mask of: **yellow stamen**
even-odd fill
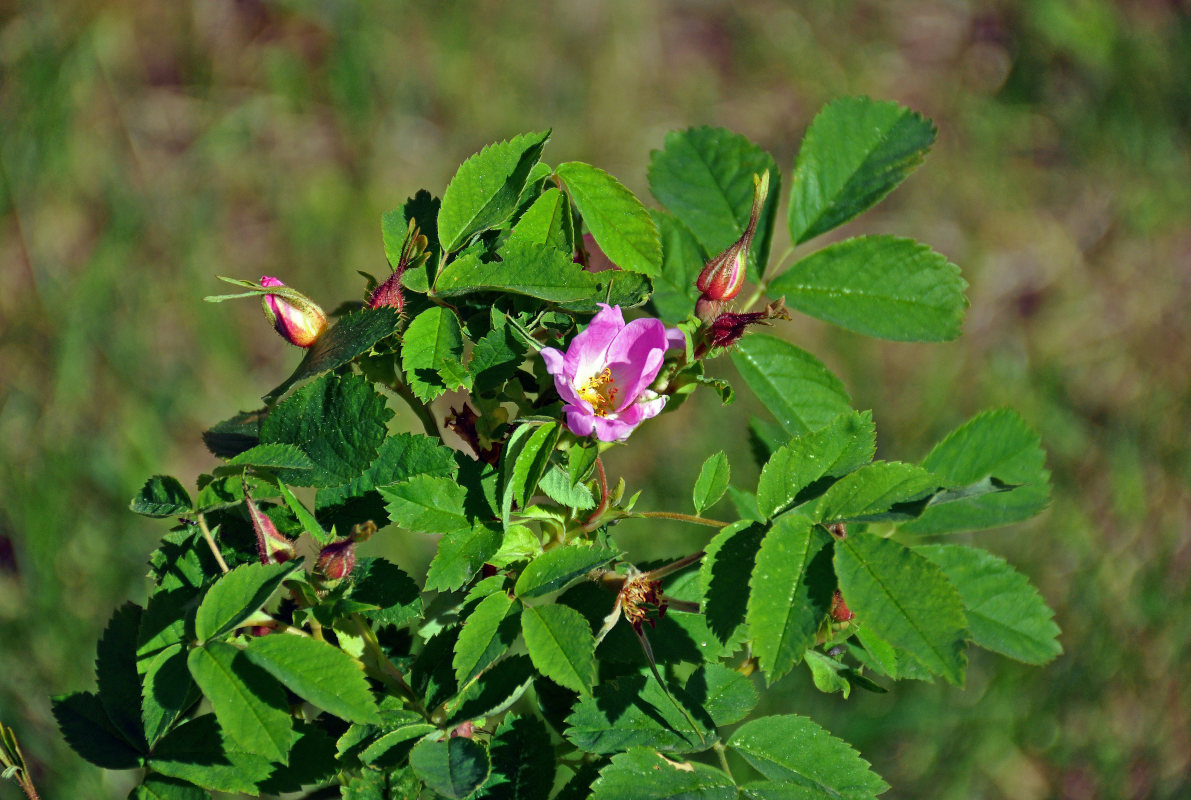
[[[577,394],[592,406],[594,414],[603,418],[615,408],[615,398],[619,389],[615,386],[610,369],[606,367],[599,373],[588,379],[578,388]]]

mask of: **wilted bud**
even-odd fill
[[[329,580],[338,580],[346,577],[351,574],[356,562],[355,543],[352,539],[347,538],[331,543],[321,549],[316,565],[316,571]]]
[[[769,175],[767,170],[762,176],[754,176],[755,187],[753,204],[748,225],[740,239],[722,253],[708,262],[698,277],[696,283],[704,298],[714,301],[725,301],[733,299],[739,292],[745,280],[748,253],[757,228],[762,209],[768,193]]]
[[[790,319],[789,315],[784,306],[784,297],[768,306],[762,312],[738,313],[724,313],[715,318],[707,332],[707,346],[715,348],[731,347],[745,334],[748,325],[761,324],[768,325],[770,319]]]
[[[258,553],[262,564],[283,563],[296,557],[296,552],[293,541],[279,532],[271,519],[261,512],[246,491],[245,498],[249,513],[258,542]]]
[[[306,348],[312,346],[326,328],[327,318],[323,310],[311,300],[274,277],[263,276],[259,282],[262,287],[271,288],[276,287],[283,290],[275,294],[271,293],[264,296],[262,302],[266,316],[275,329],[286,341],[297,346]]]

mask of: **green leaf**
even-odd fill
[[[911,655],[932,673],[941,675],[954,685],[962,684],[966,661],[965,648],[969,633],[960,595],[939,568],[922,556],[894,541],[866,534],[857,534],[835,542],[835,566],[841,592],[849,607],[860,619],[864,627]]]
[[[418,585],[407,574],[394,564],[379,558],[360,558],[352,575],[353,585],[348,596],[351,600],[375,606],[376,610],[364,610],[359,613],[381,625],[392,625],[400,627],[422,618],[422,603]]]
[[[748,585],[754,562],[765,533],[765,526],[747,520],[743,520],[724,529],[711,540],[705,549],[705,554],[700,570],[700,580],[705,588],[702,608],[708,627],[722,644],[731,645],[739,641],[745,624],[748,594],[740,589]]]
[[[759,511],[767,518],[771,518],[792,505],[803,500],[799,495],[821,478],[842,476],[870,461],[875,451],[875,430],[870,412],[859,413],[853,411],[838,416],[827,426],[808,434],[797,436],[775,450],[762,469],[757,488],[757,503]]]
[[[841,692],[845,699],[849,697],[852,686],[843,674],[846,668],[844,664],[814,649],[808,649],[805,654],[805,660],[812,674],[812,679],[817,689],[825,693]]]
[[[455,737],[445,741],[423,740],[414,747],[409,756],[410,766],[429,788],[448,798],[459,800],[469,795],[487,779],[490,768],[488,753],[479,743],[469,738]]]
[[[310,470],[316,468],[314,463],[297,445],[276,443],[255,446],[231,458],[227,463],[226,467],[255,467],[267,469],[285,469]]]
[[[145,670],[141,702],[144,730],[150,748],[165,735],[181,716],[199,700],[200,694],[188,671],[186,653],[181,643],[163,649],[150,659]]]
[[[742,339],[731,352],[731,359],[747,385],[790,435],[799,435],[823,427],[840,414],[851,410],[849,396],[841,381],[812,355],[782,340],[762,334],[753,334]]]
[[[334,739],[320,727],[312,723],[299,721],[296,726],[298,738],[289,755],[289,763],[285,769],[277,769],[265,780],[257,784],[262,794],[273,796],[292,793],[312,784],[324,784],[331,780],[340,767],[337,760]]]
[[[897,516],[896,506],[932,495],[939,487],[939,477],[920,467],[900,462],[878,462],[868,464],[845,476],[830,487],[818,501],[815,511],[816,519],[827,524],[844,521],[868,521]]]
[[[422,434],[401,433],[387,437],[380,447],[376,458],[364,473],[351,482],[340,486],[317,490],[316,504],[319,518],[329,527],[341,520],[346,525],[354,524],[362,519],[371,519],[380,526],[390,523],[377,487],[398,483],[419,475],[454,477],[458,470],[452,451],[437,440]]]
[[[99,698],[91,692],[79,692],[74,694],[55,696],[52,701],[52,710],[64,739],[74,751],[91,763],[106,769],[134,769],[141,763],[141,755],[116,729],[109,719]]]
[[[464,245],[472,235],[498,225],[510,217],[516,209],[518,200],[533,166],[537,163],[550,131],[523,134],[507,141],[489,145],[465,161],[452,179],[443,196],[437,220],[438,235],[445,252],[454,252]]]
[[[171,476],[155,475],[148,479],[130,503],[130,509],[136,513],[155,518],[161,518],[188,514],[192,512],[194,507],[188,493],[179,481]]]
[[[175,779],[155,776],[147,776],[142,784],[133,789],[129,796],[129,800],[209,800],[210,795],[195,785]]]
[[[910,239],[881,235],[858,237],[832,244],[802,259],[772,281],[766,291],[772,297],[784,296],[788,306],[817,318],[866,335],[899,341],[947,341],[959,336],[968,302],[963,293],[967,285],[956,266],[927,246]]]
[[[999,409],[981,413],[946,436],[923,461],[922,465],[953,485],[972,484],[990,477],[1017,487],[1009,491],[994,493],[937,506],[928,506],[920,518],[901,526],[904,531],[921,534],[930,534],[995,527],[1030,518],[1044,508],[1049,500],[1049,473],[1045,468],[1045,457],[1038,435],[1011,409]]]
[[[602,303],[627,309],[642,305],[651,298],[652,284],[650,278],[644,274],[617,270],[607,270],[596,274],[586,273],[594,282],[593,289],[586,298],[581,300],[560,302],[562,308],[578,314],[593,314],[598,312]]]
[[[745,758],[748,763],[768,778],[803,786],[814,791],[804,796],[810,798],[830,797],[839,800],[867,800],[885,791],[889,786],[869,769],[870,765],[842,740],[834,737],[810,719],[796,715],[782,715],[758,718],[746,723],[733,734],[728,744]]]
[[[368,469],[385,437],[387,423],[394,413],[386,406],[384,398],[361,376],[327,374],[297,391],[274,408],[261,426],[262,442],[292,444],[302,449],[314,463],[314,470],[282,470],[277,476],[287,484],[299,486],[327,486],[340,485],[356,479]]]
[[[436,282],[435,295],[446,298],[481,292],[498,292],[524,295],[554,303],[570,303],[585,301],[594,296],[602,301],[608,280],[586,272],[565,253],[549,245],[534,244],[521,240],[508,240],[500,251],[502,262],[483,262],[473,255],[465,255],[446,265]]]
[[[209,642],[204,646],[191,649],[188,655],[188,667],[192,676],[210,702],[223,732],[248,751],[257,753],[275,762],[285,763],[295,737],[285,691],[268,673],[251,663],[241,650],[222,642]]]
[[[352,361],[359,356],[370,351],[373,346],[393,333],[397,329],[399,317],[397,310],[392,308],[361,309],[343,316],[321,335],[312,346],[307,349],[302,361],[289,377],[265,396],[266,402],[280,397],[293,385],[324,372],[336,369]]]
[[[1053,614],[1028,579],[1001,558],[980,549],[955,545],[916,546],[913,550],[939,567],[960,593],[975,644],[1014,659],[1033,664],[1046,664],[1063,652],[1057,640],[1060,630],[1052,619]]]
[[[491,771],[489,779],[475,796],[476,800],[547,800],[553,785],[556,766],[549,732],[539,718],[532,716],[519,716],[511,714],[504,718],[493,737],[490,745]]]
[[[141,716],[141,682],[137,668],[137,641],[142,609],[135,604],[126,603],[113,614],[98,644],[96,666],[98,695],[111,722],[129,742],[142,752],[149,751]]]
[[[424,737],[437,730],[436,726],[423,722],[417,722],[403,725],[385,733],[359,753],[360,762],[380,768],[393,766],[405,761],[416,740]]]
[[[502,539],[502,532],[495,524],[477,523],[474,527],[450,532],[439,541],[437,554],[429,565],[425,586],[426,590],[452,591],[461,587],[499,550]]]
[[[776,212],[780,196],[780,171],[770,155],[740,135],[721,128],[702,127],[667,133],[664,150],[653,152],[649,169],[649,182],[653,195],[697,237],[708,255],[717,256],[736,242],[747,229],[754,197],[754,175],[770,172],[770,191],[762,212],[746,268],[750,278],[756,281],[768,260]]]
[[[226,792],[240,792],[255,796],[260,793],[257,784],[267,778],[275,767],[267,758],[224,739],[213,715],[207,714],[184,723],[159,742],[148,764],[151,769],[163,775],[188,781],[207,789]]]
[[[195,635],[201,643],[230,631],[254,613],[265,603],[286,577],[302,565],[299,559],[281,564],[264,564],[252,563],[239,566],[222,576],[210,587],[198,609],[195,622]]]
[[[635,748],[627,752],[614,756],[609,764],[600,771],[600,776],[591,787],[591,800],[624,800],[629,797],[635,800],[736,800],[737,794],[736,787],[731,778],[719,770],[701,763],[673,761],[652,750],[645,748]]]
[[[558,166],[556,171],[596,242],[611,262],[623,270],[653,276],[661,274],[662,252],[657,230],[648,212],[638,199],[616,179],[602,170],[581,162],[568,162]]]
[[[278,483],[278,488],[286,504],[293,513],[303,531],[309,534],[320,547],[331,543],[335,538],[324,529],[315,517],[284,483]]]
[[[515,593],[522,598],[535,598],[563,589],[595,569],[617,558],[617,551],[598,546],[587,546],[581,543],[569,546],[554,548],[545,552],[530,563],[522,572],[515,585]]]
[[[730,466],[725,455],[722,450],[706,459],[695,482],[693,492],[693,502],[696,514],[701,515],[704,510],[714,505],[720,500],[727,489],[730,479]]]
[[[580,613],[566,606],[552,604],[543,606],[526,606],[521,614],[522,630],[530,657],[539,672],[562,686],[585,695],[590,693],[597,673],[594,656],[595,642],[588,623]]]
[[[574,250],[574,234],[570,203],[566,195],[556,188],[549,188],[544,191],[522,215],[510,233],[509,239],[534,245],[548,245],[557,249],[570,257]]]
[[[476,341],[468,367],[474,377],[474,389],[476,393],[490,392],[499,388],[516,373],[526,356],[528,346],[515,333],[504,314],[494,310],[492,316],[492,329],[486,334]]]
[[[555,466],[546,472],[539,484],[539,490],[552,500],[565,507],[581,511],[593,509],[597,505],[592,492],[587,485],[581,483],[572,485],[567,473],[560,467]]]
[[[213,455],[222,458],[229,458],[259,443],[260,426],[265,409],[254,411],[242,412],[211,427],[202,434],[203,443]]]
[[[457,316],[449,309],[439,306],[433,306],[414,317],[404,332],[402,339],[402,368],[415,395],[425,403],[459,385],[447,385],[440,372],[445,364],[461,365],[463,342],[461,327]]]
[[[430,533],[447,533],[472,527],[464,509],[466,489],[451,478],[428,475],[417,475],[407,481],[379,488],[380,495],[386,502],[386,509],[391,520],[396,524],[413,532]]]
[[[532,683],[535,676],[533,665],[529,657],[522,653],[504,658],[491,667],[476,681],[445,705],[447,716],[445,724],[449,726],[468,720],[496,716],[504,713],[522,697]],[[450,672],[449,662],[446,670]]]
[[[538,484],[549,465],[549,461],[561,435],[562,427],[557,423],[547,423],[542,425],[524,425],[514,432],[505,446],[502,454],[500,490],[502,499],[501,508],[502,521],[507,525],[513,504],[522,509],[528,506]]]
[[[351,778],[340,788],[341,800],[416,800],[423,788],[422,781],[407,767],[400,770],[385,772],[366,770],[359,775]]]
[[[313,705],[349,722],[374,723],[379,721],[377,707],[360,664],[341,650],[325,642],[299,636],[272,635],[251,639],[244,653],[250,661],[270,674],[292,692]]]
[[[708,662],[701,665],[688,679],[684,690],[686,695],[705,710],[716,726],[720,727],[734,724],[746,718],[759,701],[757,689],[749,678],[735,670],[716,662]]]
[[[703,709],[678,687],[670,687],[670,697],[649,674],[622,676],[596,686],[593,696],[582,698],[566,721],[565,738],[585,752],[600,754],[612,754],[637,746],[643,746],[666,752],[685,753],[706,750],[718,740],[714,724]],[[699,727],[694,727],[675,706],[676,702],[682,704]]]
[[[881,200],[919,165],[935,139],[935,129],[929,120],[892,102],[877,102],[865,97],[844,97],[829,104],[813,120],[803,140],[794,169],[789,210],[789,225],[793,242],[802,243],[847,221]]]
[[[750,581],[747,611],[748,631],[756,656],[769,686],[788,673],[814,643],[816,634],[829,609],[835,584],[830,561],[831,538],[809,519],[793,514],[787,514],[778,518],[762,540]]]
[[[692,232],[673,215],[663,211],[651,210],[651,215],[660,235],[663,255],[661,271],[654,278],[654,292],[651,303],[659,318],[668,323],[677,323],[686,319],[692,314],[700,293],[695,283],[708,257]]]
[[[479,602],[472,613],[465,619],[463,628],[456,643],[453,664],[458,684],[463,686],[481,673],[507,651],[516,639],[519,632],[518,620],[521,609],[521,603],[502,592],[498,591]]]

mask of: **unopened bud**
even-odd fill
[[[275,329],[286,341],[299,347],[308,348],[316,341],[326,328],[327,318],[323,310],[311,300],[295,290],[289,288],[279,279],[264,275],[259,282],[262,287],[271,288],[275,287],[285,290],[275,294],[271,293],[264,296],[262,302],[266,316]]]
[[[249,513],[257,539],[260,560],[262,564],[283,563],[296,557],[296,551],[293,543],[290,539],[279,532],[270,518],[260,511],[249,495],[245,491],[245,498]]]
[[[698,277],[696,284],[703,298],[716,301],[727,301],[733,299],[739,292],[745,280],[748,253],[757,228],[762,209],[768,193],[769,175],[767,170],[762,176],[754,176],[755,187],[753,204],[746,230],[738,240],[722,253],[708,262]]]
[[[848,607],[840,591],[836,590],[833,595],[829,612],[832,619],[836,622],[849,622],[856,616]]]
[[[348,538],[331,543],[321,549],[315,569],[328,580],[337,580],[347,577],[353,571],[356,561],[355,542]]]
[[[428,248],[428,238],[420,233],[416,220],[410,219],[407,233],[397,263],[390,265],[393,271],[389,278],[374,289],[368,297],[368,307],[373,309],[391,307],[403,312],[404,300],[402,288],[402,279],[407,269],[422,265],[429,257]]]

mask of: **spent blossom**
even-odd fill
[[[544,348],[541,353],[548,371],[554,378],[556,387],[565,404],[563,410],[568,430],[579,436],[593,435],[601,441],[623,441],[643,421],[660,413],[667,399],[648,388],[659,374],[667,349],[685,347],[685,337],[678,328],[667,329],[660,320],[647,318],[625,323],[620,307],[600,304],[601,308],[586,329],[574,337],[565,354],[554,348]]]

